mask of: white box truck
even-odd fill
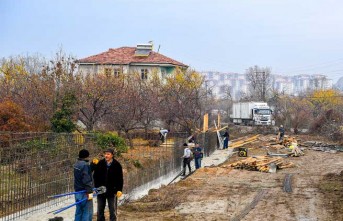
[[[231,121],[235,124],[254,125],[271,125],[272,123],[272,111],[268,104],[264,102],[237,102],[239,103],[234,103],[232,107]]]

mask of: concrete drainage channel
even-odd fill
[[[268,192],[268,190],[267,189],[263,189],[258,192],[258,193],[254,198],[252,202],[246,206],[240,214],[231,219],[231,221],[239,221],[243,219],[251,210],[255,208],[259,201],[263,199],[263,198]]]
[[[263,190],[259,191],[257,195],[256,195],[251,203],[247,205],[242,212],[231,220],[234,221],[239,221],[243,219],[251,210],[255,208],[259,201],[263,199],[263,198],[268,192],[268,190],[266,189],[261,189]],[[283,184],[283,188],[284,192],[289,193],[293,192],[292,191],[292,174],[286,174],[284,180]]]
[[[286,174],[284,180],[283,184],[283,188],[284,192],[289,193],[293,192],[292,191],[292,176],[294,175],[290,174]]]

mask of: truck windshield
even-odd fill
[[[271,114],[271,110],[267,109],[260,109],[256,110],[255,114],[257,111],[257,114],[262,115],[270,115]]]

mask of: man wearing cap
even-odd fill
[[[93,211],[93,201],[92,203],[93,195],[93,184],[91,170],[90,166],[87,159],[89,157],[89,153],[86,149],[82,149],[79,153],[77,162],[74,165],[74,188],[76,192],[83,191],[86,192],[75,194],[75,198],[76,202],[83,200],[87,198],[87,200],[81,203],[76,205],[75,217],[75,221],[92,221]]]
[[[104,194],[98,195],[97,200],[97,221],[105,221],[104,211],[106,204],[106,199],[108,204],[110,215],[110,221],[114,221],[117,220],[116,214],[116,210],[117,198],[120,198],[122,194],[123,184],[123,173],[121,164],[116,160],[114,158],[114,149],[108,149],[104,151],[104,159],[97,162],[96,160],[92,162],[92,167],[94,171],[93,175],[95,187],[106,186],[106,193]]]

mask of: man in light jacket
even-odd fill
[[[183,160],[183,172],[182,176],[185,176],[186,170],[186,166],[188,166],[189,171],[189,175],[191,172],[191,168],[190,164],[191,160],[191,155],[192,153],[187,144],[188,143],[184,143],[184,155],[182,156]]]

